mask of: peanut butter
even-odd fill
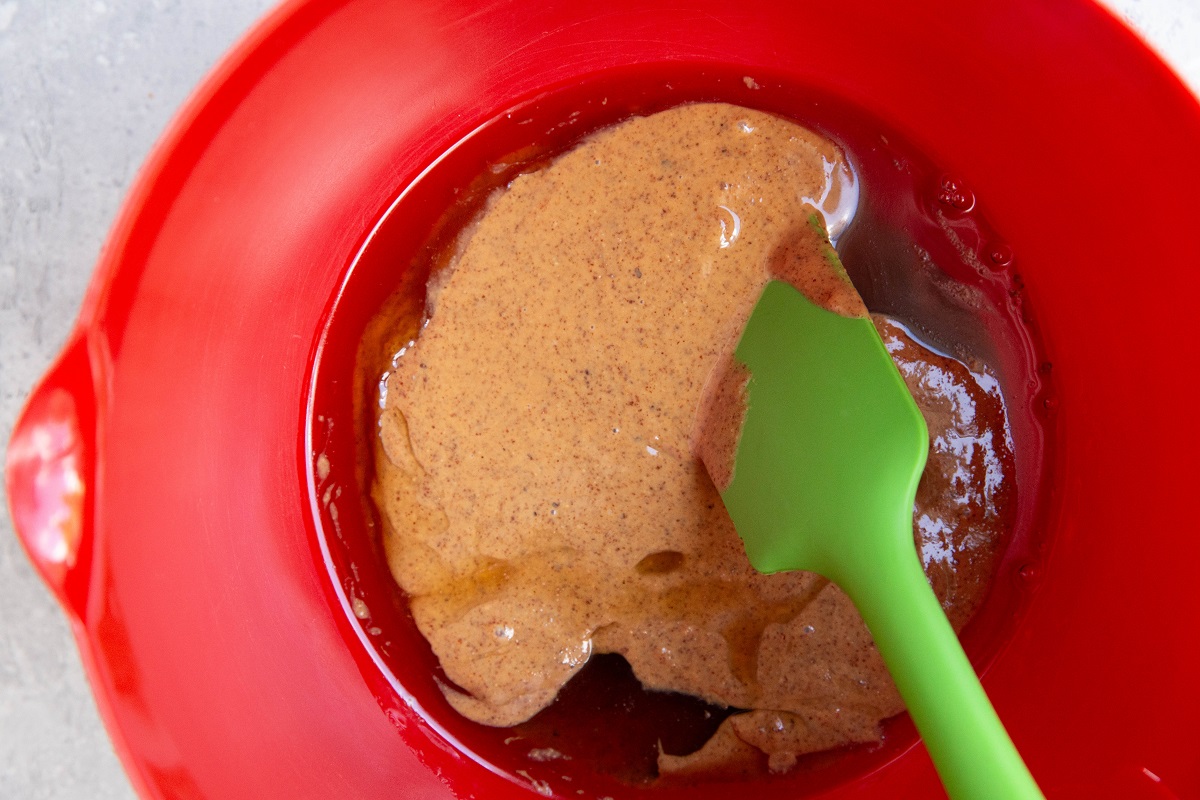
[[[593,135],[539,171],[515,178],[462,236],[456,257],[430,284],[425,325],[389,368],[379,430],[374,497],[385,521],[388,563],[450,681],[442,690],[457,711],[485,725],[512,726],[544,709],[594,652],[620,653],[645,687],[683,692],[738,710],[700,752],[687,756],[660,756],[661,773],[709,770],[766,757],[772,769],[787,769],[799,754],[879,738],[879,723],[903,707],[857,611],[837,587],[809,572],[762,575],[753,570],[709,476],[692,453],[691,431],[707,378],[741,329],[766,280],[778,274],[841,313],[864,313],[825,237],[827,225],[836,236],[856,191],[845,157],[833,143],[791,122],[763,113],[722,104],[695,104],[627,121]],[[928,421],[933,445],[914,518],[914,532],[935,589],[956,626],[968,619],[987,583],[996,544],[1012,522],[1006,482],[1012,459],[999,389],[987,373],[926,351],[893,322],[878,317],[877,324]]]

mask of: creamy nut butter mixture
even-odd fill
[[[880,737],[879,723],[903,707],[857,611],[839,589],[811,573],[760,575],[751,568],[714,485],[691,450],[693,425],[708,375],[731,348],[765,282],[773,275],[789,279],[817,302],[848,314],[862,311],[824,234],[843,225],[854,202],[852,177],[838,148],[822,137],[774,116],[728,105],[700,103],[632,119],[593,135],[539,171],[517,177],[461,236],[456,257],[430,284],[425,327],[393,363],[380,422],[374,496],[384,518],[388,562],[450,681],[444,692],[458,712],[487,725],[511,727],[545,708],[594,651],[621,653],[647,688],[679,691],[739,710],[697,754],[659,757],[662,774],[702,771],[767,760],[772,769],[787,769],[799,754]],[[913,518],[917,545],[952,621],[959,627],[973,612],[991,571],[995,546],[1011,524],[1011,450],[998,385],[987,373],[925,350],[892,321],[878,317],[877,324],[929,423],[932,449]]]

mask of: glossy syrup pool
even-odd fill
[[[404,190],[361,250],[330,320],[310,408],[318,506],[331,566],[366,639],[405,697],[455,746],[544,794],[592,797],[653,794],[693,796],[696,787],[652,786],[658,748],[677,755],[697,749],[731,711],[679,694],[644,691],[619,655],[595,656],[561,693],[555,704],[516,728],[487,728],[460,717],[444,702],[436,683],[446,679],[415,625],[383,559],[378,515],[369,498],[374,412],[379,402],[379,378],[390,357],[419,331],[427,275],[448,257],[454,238],[492,190],[521,172],[535,169],[595,129],[686,102],[723,101],[777,113],[826,134],[844,147],[858,175],[861,198],[854,224],[837,242],[843,261],[869,308],[900,320],[926,345],[965,361],[986,363],[1000,379],[1013,438],[1019,503],[1013,537],[1004,546],[989,595],[960,637],[978,670],[984,668],[1015,625],[1038,570],[1053,408],[1050,375],[1018,274],[1019,256],[985,221],[986,198],[976,198],[965,176],[948,173],[884,125],[846,104],[759,72],[675,65],[615,71],[529,100],[488,120]],[[916,734],[903,714],[885,723],[883,743],[806,756],[785,776],[754,776],[796,796],[814,793],[877,768],[911,746]]]

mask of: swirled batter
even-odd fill
[[[787,769],[799,754],[879,738],[879,723],[903,707],[865,627],[843,592],[809,572],[761,575],[751,568],[716,490],[691,450],[690,436],[704,383],[771,276],[785,277],[827,308],[862,310],[825,235],[843,226],[853,206],[853,180],[842,153],[824,137],[772,115],[722,104],[697,104],[632,119],[593,135],[539,171],[519,177],[493,199],[460,241],[457,256],[430,284],[425,326],[394,362],[381,415],[374,495],[385,522],[388,563],[451,682],[443,691],[457,711],[485,725],[514,726],[546,707],[594,651],[621,653],[645,687],[685,692],[738,710],[699,753],[659,758],[662,774],[734,767],[767,759],[771,769]],[[899,324],[879,317],[877,324],[929,423],[932,447],[914,518],[915,537],[933,584],[956,627],[971,615],[989,578],[997,543],[1011,524],[1011,449],[999,388],[991,376],[916,345]]]

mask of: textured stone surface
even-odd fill
[[[173,112],[224,50],[272,4],[265,0],[0,0],[0,447],[7,443],[13,421],[30,387],[50,363],[70,328],[102,241],[135,172]],[[0,798],[18,800],[127,800],[133,796],[100,723],[64,619],[21,552],[6,514],[0,514]],[[1195,90],[1200,88],[1200,6],[1193,0],[1103,0],[1155,44]]]

